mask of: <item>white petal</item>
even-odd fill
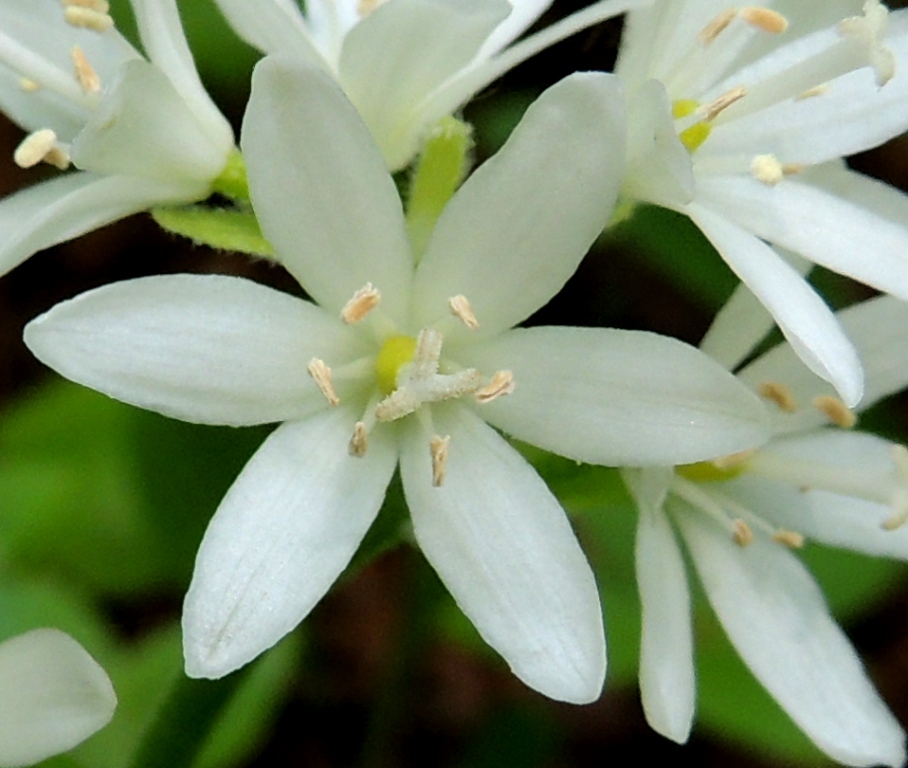
[[[759,535],[748,547],[738,547],[724,529],[706,515],[687,509],[676,517],[710,601],[728,635],[753,673],[800,727],[823,751],[839,762],[852,766],[901,765],[905,762],[904,733],[874,689],[847,638],[829,614],[821,592],[801,563],[785,548]]]
[[[428,434],[417,420],[411,420],[402,436],[401,473],[418,543],[465,614],[469,617],[485,640],[504,657],[515,674],[531,687],[554,699],[584,704],[599,698],[605,674],[605,645],[600,604],[593,575],[562,508],[533,469],[508,444],[466,408],[433,408],[434,425],[441,435],[450,435],[450,451],[443,486],[433,487]]]
[[[882,524],[893,516],[893,509],[890,505],[822,491],[805,491],[789,485],[746,474],[726,484],[722,489],[760,516],[781,528],[796,531],[810,539],[832,546],[845,548],[875,556],[908,559],[908,525],[891,531],[884,529]],[[774,454],[828,466],[833,471],[866,473],[869,484],[874,476],[880,477],[880,486],[890,485],[889,479],[895,472],[890,452],[893,443],[870,434],[829,429],[816,431],[783,440],[775,440],[766,449]]]
[[[531,105],[503,148],[471,175],[442,213],[416,275],[414,316],[418,327],[430,324],[447,312],[447,299],[461,293],[468,298],[479,321],[481,335],[510,328],[547,302],[567,281],[607,222],[617,194],[622,168],[625,131],[623,97],[615,77],[599,73],[583,73],[569,76],[547,90]]]
[[[695,713],[696,688],[691,617],[691,601],[683,558],[670,523],[659,502],[654,505],[640,486],[655,478],[665,489],[673,471],[669,469],[661,470],[644,469],[636,475],[626,471],[623,475],[637,502],[639,511],[635,555],[637,583],[640,594],[642,613],[640,664],[640,688],[643,706],[647,721],[654,730],[678,743],[687,742]]]
[[[509,0],[513,8],[506,18],[497,26],[484,42],[477,55],[477,59],[486,59],[500,51],[523,34],[552,4],[554,0]]]
[[[281,58],[266,58],[255,69],[251,99],[243,125],[242,143],[254,203],[262,228],[281,260],[306,290],[331,313],[339,312],[355,292],[370,282],[382,292],[382,309],[399,322],[408,310],[412,255],[405,228],[399,195],[369,132],[335,82],[319,70]]]
[[[10,639],[0,645],[0,764],[7,766],[30,765],[72,748],[106,725],[113,715],[117,702],[115,693],[105,672],[75,640],[59,630],[45,628],[34,630]]]
[[[390,168],[395,169],[405,166],[419,149],[419,143],[432,125],[420,120],[419,105],[426,97],[470,62],[486,39],[510,11],[510,5],[502,0],[462,0],[458,3],[443,3],[436,0],[396,0],[380,6],[352,28],[345,38],[340,61],[340,79],[346,92],[371,130]]]
[[[247,280],[222,276],[170,275],[133,280],[104,286],[58,305],[26,326],[25,341],[35,356],[65,376],[118,399],[188,421],[239,426],[300,418],[328,405],[306,370],[313,356],[335,363],[348,362],[361,352],[344,326],[311,304]]]
[[[728,177],[721,179],[711,179],[698,187],[698,200],[718,212],[722,212],[762,239],[785,247],[816,263],[865,283],[881,291],[908,299],[908,227],[902,222],[897,223],[868,209],[808,184],[787,180],[772,187],[746,177]]]
[[[767,245],[732,221],[698,203],[692,203],[687,210],[689,214],[737,275],[763,303],[801,359],[814,373],[833,384],[847,405],[853,406],[861,399],[863,388],[861,366],[857,355],[829,308],[798,273]]]
[[[187,179],[208,184],[223,170],[233,140],[214,144],[206,129],[163,73],[147,62],[135,61],[124,65],[123,75],[113,92],[103,99],[82,132],[75,139],[72,149],[73,162],[82,169],[99,173],[141,176],[165,181]],[[206,190],[200,197],[208,196]]]
[[[200,80],[183,30],[175,0],[131,0],[144,48],[152,63],[167,76],[174,87],[204,129],[210,140],[227,152],[233,145],[233,135],[231,127],[212,101]],[[170,142],[175,140],[175,135],[169,135]]]
[[[267,54],[282,52],[295,55],[316,66],[327,66],[314,45],[298,6],[293,0],[258,0],[254,3],[244,0],[215,0],[216,4],[239,36],[251,45]]]
[[[183,625],[186,672],[191,677],[219,678],[247,663],[280,640],[302,620],[327,591],[350,560],[379,510],[397,461],[396,437],[390,427],[374,430],[365,457],[350,457],[348,445],[358,413],[342,408],[299,422],[286,423],[276,430],[250,460],[219,507],[203,539],[184,606]]]
[[[205,194],[196,182],[176,181],[159,181],[125,176],[101,177],[88,173],[72,173],[25,189],[0,201],[0,274],[5,274],[37,251],[74,238],[124,217],[164,203],[190,202]]]
[[[746,387],[712,359],[680,341],[650,333],[607,329],[542,327],[512,331],[491,340],[450,353],[459,364],[477,368],[489,376],[501,368],[513,372],[515,392],[480,407],[481,414],[492,424],[522,440],[579,461],[618,466],[684,464],[739,451],[762,444],[768,437],[766,409]]]

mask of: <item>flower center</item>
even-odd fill
[[[379,390],[385,395],[390,395],[397,387],[397,380],[398,374],[402,368],[413,360],[417,345],[417,341],[414,337],[401,335],[391,337],[384,342],[375,361],[376,378]]]

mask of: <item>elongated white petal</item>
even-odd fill
[[[796,531],[806,537],[831,546],[846,548],[876,556],[908,559],[908,525],[889,531],[882,526],[896,513],[892,505],[834,493],[799,488],[745,473],[721,489],[762,517],[780,528]],[[805,434],[777,440],[765,449],[776,455],[827,467],[842,478],[852,475],[863,475],[868,486],[876,485],[880,490],[904,484],[904,493],[908,493],[908,484],[900,483],[891,453],[893,443],[868,433],[829,429],[812,431]]]
[[[896,222],[811,185],[789,180],[771,187],[749,178],[729,177],[711,180],[699,186],[698,199],[715,210],[723,213],[761,238],[790,249],[816,263],[865,283],[881,291],[908,299],[908,225]]]
[[[852,766],[901,765],[905,762],[904,733],[874,689],[847,638],[831,617],[819,588],[795,556],[785,548],[761,536],[743,548],[734,543],[726,531],[708,516],[686,509],[676,517],[710,601],[729,636],[749,668],[798,725],[824,752],[843,764]]]
[[[428,434],[416,419],[407,424],[401,446],[401,473],[418,543],[465,614],[469,617],[486,641],[503,656],[514,672],[524,683],[554,699],[583,704],[598,699],[605,675],[605,645],[600,604],[593,575],[561,507],[529,464],[469,410],[457,406],[433,409],[434,425],[440,435],[451,435],[444,484],[434,488]]]
[[[495,54],[515,40],[529,28],[552,4],[553,0],[510,0],[512,10],[508,15],[493,31],[487,38],[477,54],[477,59],[481,60],[486,59]]]
[[[115,693],[105,672],[75,640],[57,629],[41,628],[25,633],[0,644],[0,764],[7,766],[30,765],[72,748],[106,725],[113,715],[117,702]]]
[[[419,105],[428,95],[470,62],[486,39],[511,10],[507,0],[463,0],[456,4],[425,0],[396,0],[380,6],[352,28],[345,37],[340,62],[340,79],[346,92],[371,130],[390,168],[395,169],[405,166],[419,149],[419,143],[431,126],[419,119]]]
[[[863,364],[866,380],[865,396],[860,403],[861,409],[869,407],[881,399],[905,388],[908,384],[908,345],[904,342],[908,334],[908,303],[889,297],[878,297],[853,306],[837,314],[842,327],[855,346]],[[829,422],[826,416],[809,406],[815,397],[834,393],[831,388],[802,365],[788,344],[781,344],[770,350],[741,371],[738,376],[755,390],[764,382],[777,382],[785,385],[791,392],[799,409],[792,415],[780,415],[776,420],[777,431],[788,432],[809,429]]]
[[[368,130],[334,81],[321,71],[286,59],[269,57],[259,63],[254,73],[252,94],[243,127],[242,143],[253,200],[262,228],[284,265],[322,306],[332,313],[339,312],[356,291],[371,282],[382,294],[382,310],[400,322],[408,309],[412,261],[399,195]]]
[[[286,423],[276,430],[251,459],[222,502],[206,532],[197,557],[193,579],[184,603],[183,628],[186,673],[192,677],[218,678],[242,666],[279,641],[303,619],[327,591],[349,561],[378,512],[398,459],[394,430],[388,427],[373,432],[365,457],[349,456],[348,445],[358,413],[342,408],[299,422]]]
[[[67,377],[123,401],[192,422],[239,426],[300,418],[328,405],[305,368],[314,356],[343,364],[361,352],[343,324],[309,303],[243,279],[220,276],[171,275],[133,280],[104,286],[58,305],[26,326],[25,341],[37,358]]]
[[[524,319],[551,298],[572,275],[592,243],[607,222],[617,194],[622,169],[625,129],[622,91],[612,75],[585,73],[572,75],[548,89],[532,104],[504,147],[471,175],[442,213],[416,275],[414,316],[417,326],[430,324],[446,311],[448,298],[461,293],[469,299],[480,324],[479,334],[495,333]]]
[[[579,461],[618,466],[684,464],[731,453],[760,445],[769,436],[766,410],[753,394],[715,361],[686,344],[651,333],[606,329],[543,327],[514,331],[456,352],[456,360],[490,375],[500,368],[513,372],[515,392],[482,406],[480,412],[489,422],[520,439]]]
[[[213,143],[208,132],[161,71],[147,62],[137,61],[124,65],[122,78],[113,92],[103,100],[73,144],[72,150],[73,162],[82,169],[98,173],[139,176],[161,180],[186,179],[208,184],[223,170],[232,141]]]
[[[25,189],[0,201],[0,274],[5,274],[37,251],[74,238],[126,216],[165,203],[191,202],[206,194],[198,182],[148,179],[124,176],[102,177],[87,173],[73,173]]]
[[[221,114],[209,96],[200,79],[184,33],[175,0],[131,0],[145,51],[155,67],[165,74],[185,102],[185,108],[189,109],[202,127],[211,142],[221,147],[225,153],[233,146],[233,133],[228,121]],[[176,134],[166,137],[173,143],[176,139]],[[163,112],[166,107],[158,106]]]
[[[325,66],[327,65],[315,47],[299,8],[293,0],[260,0],[252,4],[247,0],[214,0],[218,7],[230,23],[236,33],[248,43],[264,53],[289,53],[303,58],[311,64]]]
[[[848,406],[853,406],[860,400],[863,390],[862,373],[859,358],[829,308],[798,273],[767,245],[735,223],[698,202],[688,206],[688,213],[738,276],[764,304],[804,364],[820,377],[832,383]]]
[[[684,562],[669,520],[661,506],[673,472],[671,468],[647,469],[638,472],[626,471],[623,475],[637,502],[639,512],[635,557],[637,582],[641,600],[642,620],[640,662],[640,687],[642,702],[647,721],[654,730],[678,743],[687,742],[695,711],[696,693],[690,596]],[[656,484],[656,499],[646,486]]]

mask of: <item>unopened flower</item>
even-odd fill
[[[454,3],[443,0],[308,0],[302,12],[293,0],[215,0],[239,35],[265,53],[286,53],[320,67],[336,78],[362,115],[392,170],[405,166],[419,149],[421,141],[439,119],[451,114],[505,72],[541,50],[581,30],[653,0],[601,0],[514,45],[514,41],[549,8],[552,0],[470,0]]]
[[[860,401],[862,386],[861,363],[830,309],[801,276],[807,270],[800,257],[908,300],[908,199],[902,193],[847,169],[840,158],[875,146],[908,129],[908,13],[890,13],[876,0],[865,1],[862,14],[829,24],[836,14],[860,11],[859,2],[808,3],[796,0],[740,7],[709,0],[658,0],[652,7],[630,12],[616,70],[629,91],[629,169],[623,193],[630,198],[664,206],[688,215],[769,311],[806,365],[832,384],[850,407]],[[789,33],[786,12],[791,9],[795,23]]]
[[[816,584],[794,553],[808,539],[873,555],[908,558],[908,474],[908,448],[852,428],[857,416],[837,398],[830,385],[805,369],[788,343],[771,350],[742,370],[739,377],[765,398],[773,414],[775,438],[756,450],[690,466],[626,471],[625,477],[638,503],[637,573],[643,612],[640,683],[646,719],[658,732],[680,743],[687,739],[696,706],[690,599],[679,540],[684,542],[717,617],[749,668],[804,732],[828,755],[847,766],[904,765],[904,732],[875,691],[847,637],[835,623]],[[908,304],[882,296],[841,312],[838,318],[860,353],[867,376],[866,406],[908,386]],[[739,361],[740,332],[754,345],[766,329],[753,298],[739,292],[708,338],[730,366]]]
[[[105,672],[75,640],[59,630],[43,628],[25,633],[0,644],[0,765],[7,767],[30,765],[75,747],[109,722],[116,707],[116,695]]]
[[[491,426],[575,460],[608,464],[692,461],[757,444],[765,437],[763,405],[723,368],[689,346],[650,333],[556,327],[509,330],[550,299],[571,275],[608,217],[620,181],[624,130],[621,92],[608,74],[575,75],[550,88],[531,106],[504,148],[472,174],[443,211],[422,259],[414,263],[398,194],[382,157],[354,108],[324,71],[268,57],[258,66],[242,136],[255,212],[282,262],[319,305],[238,278],[178,275],[119,283],[77,297],[30,324],[25,335],[34,354],[65,375],[123,400],[194,422],[240,425],[284,421],[247,464],[214,516],[200,549],[184,612],[184,647],[189,675],[218,678],[256,657],[301,622],[346,566],[377,513],[398,463],[417,542],[465,613],[523,681],[553,698],[582,703],[597,698],[605,674],[604,641],[595,581],[561,507],[532,468]],[[602,124],[615,140],[607,149],[599,139]]]
[[[5,273],[36,251],[74,237],[122,217],[160,204],[192,202],[207,197],[235,148],[231,128],[204,91],[185,40],[174,0],[132,0],[147,61],[115,30],[106,0],[27,0],[7,0],[0,7],[0,109],[29,132],[15,153],[16,163],[27,168],[46,161],[64,170],[71,164],[80,170],[31,187],[0,202],[0,274]]]

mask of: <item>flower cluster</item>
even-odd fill
[[[680,743],[688,738],[696,705],[691,602],[682,543],[720,621],[753,673],[821,750],[844,765],[905,764],[905,733],[880,698],[795,551],[808,539],[908,560],[908,448],[853,428],[857,412],[908,385],[908,197],[847,167],[842,158],[878,145],[908,128],[908,12],[890,12],[876,0],[779,0],[764,7],[732,7],[716,0],[603,0],[536,32],[547,0],[311,0],[215,1],[238,35],[266,55],[255,68],[239,141],[201,85],[173,0],[131,0],[144,55],[119,35],[106,0],[6,0],[0,7],[0,107],[27,132],[14,157],[22,168],[48,163],[65,172],[0,201],[0,272],[10,271],[33,253],[134,212],[193,206],[193,239],[223,245],[208,197],[233,204],[268,242],[267,254],[297,281],[304,298],[228,275],[156,275],[105,285],[58,304],[26,326],[24,339],[34,356],[65,377],[127,403],[192,423],[237,426],[277,424],[220,502],[201,543],[181,616],[185,670],[190,677],[219,678],[248,664],[300,624],[350,564],[399,474],[409,514],[409,533],[465,615],[523,683],[553,699],[579,704],[598,699],[606,677],[606,639],[595,575],[561,503],[520,450],[522,442],[581,463],[617,467],[638,509],[637,580],[643,612],[639,686],[647,719],[658,732]],[[690,217],[742,283],[697,348],[647,330],[538,325],[531,317],[562,290],[601,233],[637,204],[659,205]],[[51,692],[25,707],[0,704],[0,763],[19,764],[68,748],[109,720],[115,702],[107,677],[68,636],[41,629],[0,646],[0,663]],[[470,170],[468,131],[456,112],[507,70],[579,30],[622,13],[625,26],[615,72],[572,73],[536,97],[498,152]],[[814,263],[887,293],[836,314],[805,278]],[[758,357],[754,351],[775,325],[786,340]],[[3,730],[31,735],[5,757]]]

